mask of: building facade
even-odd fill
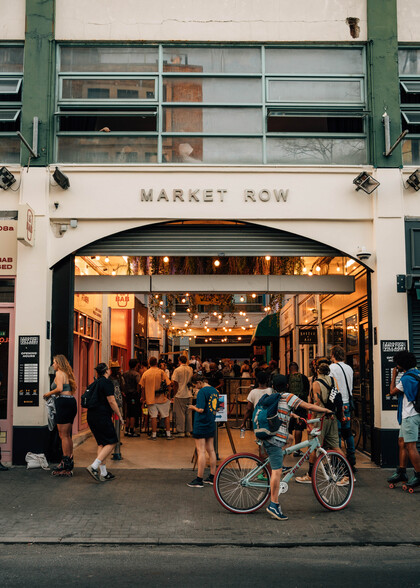
[[[293,6],[283,0],[175,4],[166,0],[147,5],[142,2],[39,0],[0,1],[5,18],[0,26],[0,162],[3,183],[1,217],[0,343],[3,347],[0,420],[3,461],[21,463],[25,452],[42,447],[46,437],[46,415],[41,393],[49,386],[49,367],[53,353],[66,353],[73,361],[83,387],[97,358],[108,360],[103,341],[111,342],[113,355],[120,360],[132,351],[128,342],[136,335],[141,350],[141,327],[123,323],[127,318],[104,296],[135,293],[163,292],[168,283],[144,275],[112,285],[103,271],[101,286],[85,285],[81,259],[116,255],[254,255],[266,237],[267,253],[320,259],[328,266],[324,277],[332,277],[331,258],[353,281],[349,291],[331,281],[318,287],[309,274],[289,277],[307,280],[250,282],[249,291],[294,293],[293,318],[284,317],[282,352],[286,364],[293,354],[306,365],[313,354],[326,353],[333,342],[343,343],[360,377],[358,384],[368,440],[364,447],[376,462],[387,467],[396,463],[397,413],[386,393],[390,353],[407,344],[419,355],[420,328],[419,203],[414,173],[420,163],[420,34],[420,8],[415,0],[342,0],[319,4],[308,0]],[[318,328],[317,349],[298,339],[296,329],[306,324]],[[149,324],[154,340],[162,340],[161,327]],[[216,225],[220,240],[206,230]],[[361,176],[365,192],[352,181]],[[403,131],[409,133],[392,149]],[[201,235],[188,228],[198,224]],[[234,222],[236,234],[225,228]],[[16,135],[19,130],[31,149]],[[169,287],[180,291],[186,284]]]

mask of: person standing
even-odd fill
[[[123,374],[123,380],[124,384],[123,389],[126,405],[126,427],[125,436],[130,437],[136,437],[140,436],[135,432],[135,427],[136,419],[140,419],[141,415],[140,388],[140,382],[141,376],[137,370],[138,364],[138,360],[134,358],[129,360],[129,370]]]
[[[218,369],[216,362],[210,362],[210,370],[207,376],[207,380],[210,386],[214,387],[218,391],[219,395],[223,390],[224,382],[223,375],[220,369]]]
[[[193,369],[189,366],[187,366],[187,358],[183,355],[179,357],[179,365],[174,371],[172,377],[173,385],[176,391],[174,398],[174,408],[176,420],[177,436],[181,437],[190,436],[192,429],[192,415],[189,406],[191,403],[192,395],[191,388],[189,385],[193,376]]]
[[[74,419],[77,413],[77,403],[74,395],[76,391],[76,384],[73,371],[66,357],[60,354],[54,357],[52,366],[55,371],[55,377],[50,391],[43,395],[44,400],[54,395],[56,413],[55,420],[61,441],[63,457],[59,465],[53,469],[52,476],[72,476],[72,472],[74,465],[73,454],[72,428]]]
[[[189,410],[194,410],[196,413],[194,420],[193,434],[195,441],[197,456],[197,477],[186,485],[193,488],[203,488],[204,483],[213,485],[216,468],[216,455],[214,447],[214,438],[216,430],[216,422],[215,422],[218,405],[219,394],[217,389],[209,385],[208,376],[195,374],[192,379],[192,382],[198,389],[196,405],[189,404]],[[204,480],[204,473],[206,462],[206,451],[209,457],[210,467],[210,475]]]
[[[305,375],[299,372],[299,365],[295,362],[291,362],[289,365],[289,373],[288,380],[289,392],[293,394],[305,402],[308,402],[309,388],[309,380]],[[292,416],[289,423],[289,432],[292,436],[294,431],[294,438],[295,444],[301,443],[302,439],[302,434],[306,427],[306,423]],[[295,412],[298,417],[302,417],[303,419],[307,419],[307,411],[300,407],[298,407]],[[303,454],[301,450],[297,450],[293,452],[293,457],[301,457]]]
[[[105,363],[99,363],[95,369],[97,376],[96,392],[97,402],[94,407],[88,408],[87,415],[87,422],[94,436],[98,446],[97,455],[96,459],[86,469],[96,482],[105,482],[116,478],[112,473],[107,471],[105,461],[114,449],[118,442],[118,440],[112,420],[112,414],[115,413],[122,426],[124,423],[123,418],[114,395],[114,386],[111,380],[109,379],[110,371],[108,367]]]
[[[343,404],[343,418],[338,424],[339,433],[346,444],[346,452],[347,458],[352,468],[353,472],[357,472],[356,465],[356,460],[354,438],[351,431],[351,414],[353,382],[353,370],[349,365],[344,362],[345,358],[345,350],[339,345],[331,347],[331,356],[330,375],[336,379],[338,389],[342,396]]]
[[[166,439],[170,441],[174,439],[170,431],[170,419],[169,415],[171,402],[164,391],[162,391],[162,384],[164,381],[169,388],[170,380],[162,370],[157,367],[157,361],[156,357],[151,357],[149,361],[150,368],[142,375],[140,382],[142,393],[142,399],[147,404],[152,427],[152,433],[149,439],[152,441],[157,441],[157,425],[158,415],[165,420]]]
[[[124,382],[123,378],[121,374],[121,370],[120,365],[118,361],[110,361],[109,368],[110,366],[110,374],[109,378],[112,382],[114,386],[114,395],[119,409],[121,414],[123,415],[123,401],[122,390],[124,386]],[[118,441],[114,452],[113,459],[121,459],[120,447],[121,445],[120,441],[121,427],[119,419],[114,421],[114,426]]]

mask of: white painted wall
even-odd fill
[[[124,40],[155,41],[160,40],[181,41],[265,41],[269,42],[300,41],[352,41],[346,21],[347,16],[360,18],[360,41],[366,40],[366,0],[323,0],[319,2],[304,0],[292,3],[288,0],[214,0],[210,2],[159,0],[151,3],[137,0],[89,0],[56,0],[56,39],[61,40]]]
[[[25,36],[25,0],[0,0],[0,13],[2,17],[0,21],[0,39],[6,41],[17,41],[24,40]]]
[[[416,0],[397,0],[398,35],[399,42],[420,42],[420,37],[419,25],[420,23],[420,3]]]

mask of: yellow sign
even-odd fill
[[[0,275],[4,276],[9,275],[16,275],[17,244],[17,220],[10,220],[4,219],[0,221]]]
[[[75,294],[74,301],[74,306],[75,310],[79,311],[96,320],[101,322],[102,316],[102,295],[98,294],[89,294],[82,293],[78,294]]]

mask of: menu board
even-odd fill
[[[395,366],[393,359],[396,352],[407,350],[407,340],[381,340],[381,364],[382,386],[382,410],[396,410],[398,406],[398,395],[391,396],[389,393],[392,375],[392,371]],[[399,374],[396,380],[397,384],[402,374]]]
[[[39,353],[40,339],[38,335],[32,336],[19,336],[18,357],[18,406],[39,406]]]

